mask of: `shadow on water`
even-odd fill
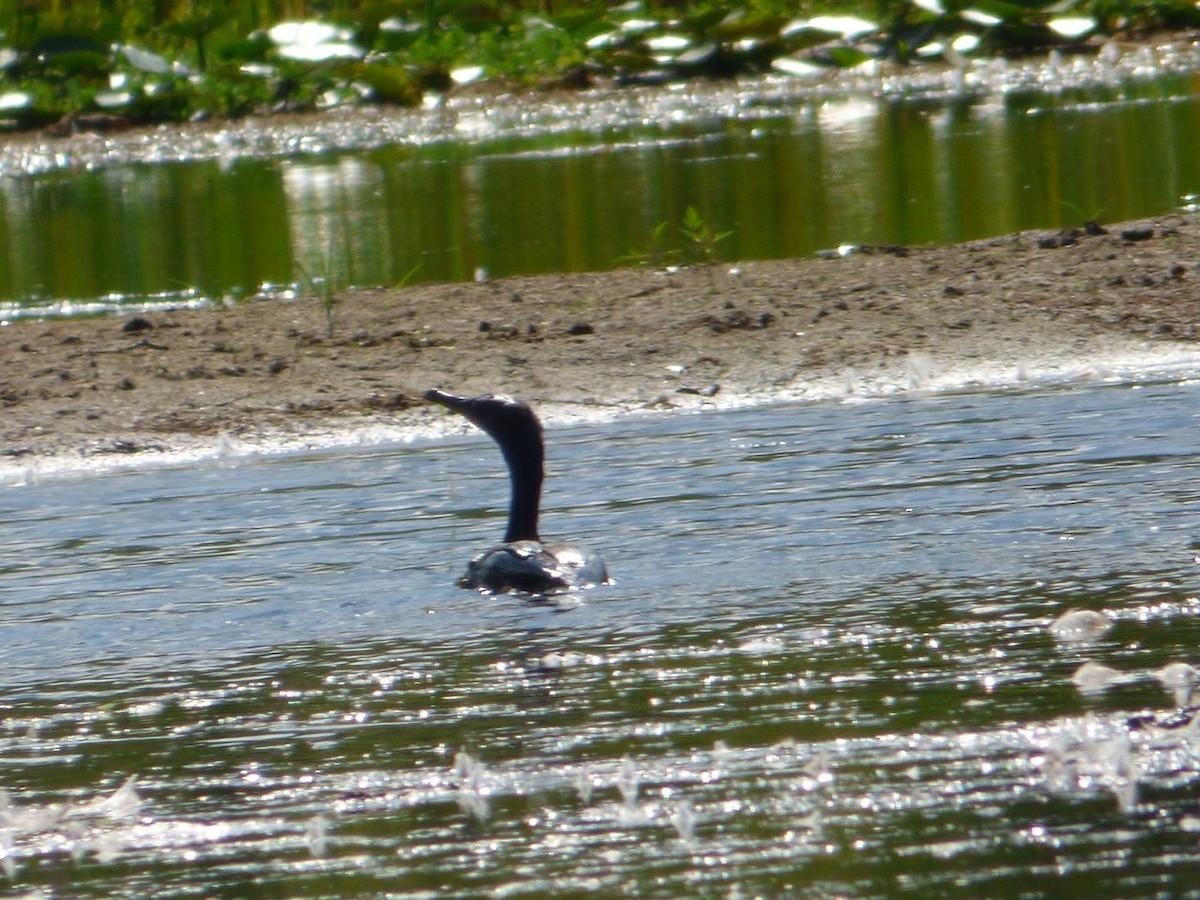
[[[507,490],[495,449],[486,439],[135,474],[13,488],[0,495],[15,563],[0,575],[4,700],[0,858],[16,889],[66,890],[73,896],[325,896],[535,894],[874,896],[1024,896],[1065,890],[1131,897],[1200,889],[1195,793],[1200,747],[1196,726],[1129,728],[1132,718],[1173,709],[1178,697],[1150,672],[1194,656],[1200,633],[1196,559],[1197,385],[1162,383],[760,409],[551,432],[545,527],[588,538],[606,553],[619,583],[548,605],[484,597],[451,585],[468,555],[499,533]],[[1072,606],[1102,612],[1112,627],[1090,641],[1055,640],[1046,626]],[[1120,671],[1107,689],[1081,694],[1071,677],[1087,661]]]

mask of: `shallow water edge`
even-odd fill
[[[545,513],[556,534],[599,538],[618,582],[554,605],[483,596],[453,584],[468,555],[500,527],[504,489],[494,448],[483,439],[162,471],[5,492],[12,542],[5,582],[4,870],[13,891],[98,896],[506,896],[563,895],[873,897],[1050,897],[1078,884],[1080,896],[1185,897],[1200,887],[1195,802],[1200,721],[1176,710],[1197,685],[1197,389],[1178,381],[985,391],[627,420],[622,427],[564,429],[550,437],[554,482]]]
[[[940,363],[926,353],[914,353],[889,370],[867,373],[849,369],[783,386],[765,386],[759,390],[723,391],[711,397],[670,394],[650,404],[618,398],[607,404],[556,402],[538,403],[538,414],[548,428],[608,423],[631,417],[685,415],[779,404],[867,402],[897,397],[1003,390],[1033,390],[1064,385],[1129,384],[1200,378],[1200,349],[1189,344],[1108,342],[1107,349],[1058,357],[1032,354],[1025,360],[999,359]],[[208,463],[229,464],[259,458],[373,448],[435,440],[472,431],[471,426],[428,406],[386,415],[314,422],[305,430],[261,428],[251,435],[175,436],[169,444],[141,448],[116,442],[96,444],[93,453],[86,450],[0,459],[0,485],[31,485],[45,480]]]

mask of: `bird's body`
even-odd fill
[[[431,389],[425,397],[462,415],[491,436],[500,447],[508,467],[512,489],[508,524],[503,542],[474,557],[459,584],[492,593],[514,592],[544,594],[594,586],[609,581],[605,562],[596,553],[569,546],[542,543],[538,531],[541,487],[544,475],[544,450],[540,423],[530,407],[519,401],[487,395],[473,398],[459,397]]]
[[[501,544],[487,550],[470,560],[466,574],[460,579],[460,585],[496,593],[511,591],[534,594],[552,593],[604,583],[608,580],[605,564],[599,555],[568,546],[546,545],[539,541],[515,541]]]

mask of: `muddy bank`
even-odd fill
[[[844,257],[727,264],[675,271],[646,269],[505,279],[482,284],[427,285],[401,290],[354,290],[339,297],[331,334],[323,305],[315,297],[131,316],[11,322],[0,328],[0,452],[12,464],[49,457],[81,458],[235,444],[250,450],[281,439],[292,446],[327,444],[334,433],[396,434],[436,418],[419,397],[427,387],[514,394],[542,406],[551,420],[572,413],[607,415],[640,408],[691,409],[769,400],[877,393],[995,376],[1001,381],[1061,373],[1100,373],[1112,359],[1200,352],[1200,222],[1190,213],[1088,231],[1029,233],[949,247],[867,248]]]

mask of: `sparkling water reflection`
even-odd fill
[[[481,597],[451,585],[468,554],[500,531],[506,493],[494,447],[484,439],[55,481],[0,492],[8,542],[0,582],[5,720],[1,726],[0,859],[15,889],[93,896],[390,896],[578,894],[830,896],[1024,896],[1071,889],[1092,895],[1148,896],[1200,890],[1197,726],[1169,716],[1194,683],[1176,663],[1197,664],[1200,455],[1195,446],[1200,384],[1177,381],[767,408],[551,431],[546,529],[587,538],[608,556],[618,582],[553,605]],[[1056,640],[1047,626],[1072,607],[1104,613],[1113,627],[1086,640]],[[1123,674],[1085,692],[1073,677],[1087,661]]]

